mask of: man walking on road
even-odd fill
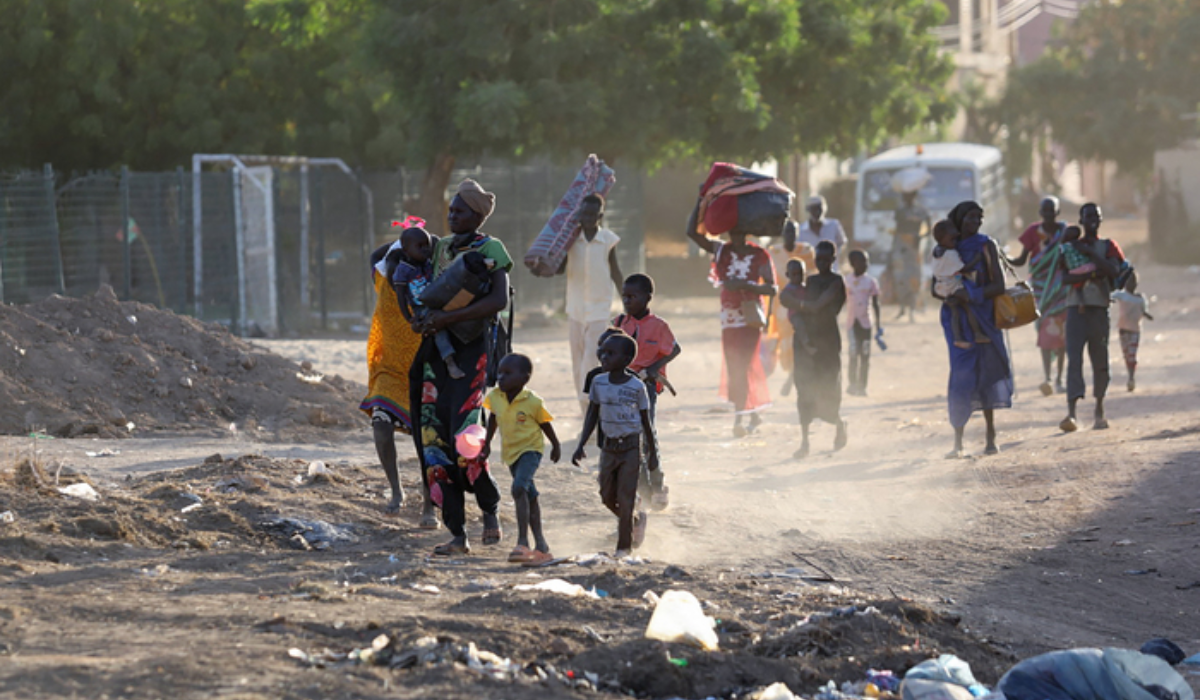
[[[582,411],[586,414],[589,398],[581,391],[588,372],[598,364],[597,349],[600,336],[610,322],[614,287],[619,295],[624,281],[616,256],[616,247],[620,239],[613,231],[600,227],[605,207],[605,200],[600,194],[590,194],[582,200],[579,216],[581,234],[571,246],[564,264],[567,278],[566,291],[566,312],[569,322],[570,351],[572,362],[572,375]]]
[[[1085,346],[1093,369],[1093,394],[1096,400],[1093,430],[1109,428],[1105,415],[1104,400],[1110,376],[1108,350],[1110,335],[1109,297],[1125,255],[1114,241],[1098,237],[1102,216],[1100,207],[1094,203],[1087,203],[1080,208],[1080,224],[1084,232],[1080,239],[1064,245],[1072,245],[1087,256],[1094,265],[1090,271],[1074,274],[1069,273],[1066,255],[1059,259],[1064,271],[1063,283],[1072,286],[1067,297],[1067,315],[1066,326],[1068,415],[1060,424],[1061,431],[1072,432],[1078,429],[1075,404],[1087,394],[1083,373],[1083,358]]]

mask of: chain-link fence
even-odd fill
[[[223,163],[202,172],[137,173],[124,170],[71,175],[55,174],[49,166],[40,171],[0,173],[0,302],[29,303],[56,293],[81,296],[109,283],[120,298],[136,300],[226,324],[238,332],[291,335],[359,327],[368,319],[375,301],[367,259],[372,248],[397,235],[389,226],[419,194],[420,178],[405,169],[361,174],[342,167],[309,166],[304,159],[276,159],[276,164],[236,167]],[[572,167],[543,164],[521,165],[491,163],[453,172],[452,187],[463,177],[473,177],[497,194],[497,209],[484,228],[505,243],[516,263],[513,276],[518,308],[562,307],[565,278],[534,278],[522,264],[523,256],[576,173]],[[610,197],[604,224],[622,236],[618,259],[627,274],[644,268],[642,179],[636,172],[621,176]]]

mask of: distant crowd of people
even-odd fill
[[[488,464],[498,434],[501,460],[510,469],[518,535],[508,561],[536,567],[554,561],[543,528],[535,477],[549,443],[551,461],[561,460],[562,445],[544,401],[529,386],[535,366],[531,358],[514,352],[498,315],[509,304],[512,260],[503,243],[480,230],[496,206],[495,196],[469,178],[460,185],[448,208],[449,237],[433,237],[418,218],[399,222],[400,236],[371,254],[371,267],[377,298],[368,344],[369,392],[359,407],[371,417],[376,451],[391,488],[387,513],[398,513],[405,499],[397,471],[396,432],[411,434],[421,466],[423,490],[422,528],[438,528],[437,507],[451,539],[433,549],[436,556],[471,552],[465,526],[465,494],[472,493],[483,517],[483,545],[497,544],[503,537],[498,512],[501,494]],[[1142,319],[1151,317],[1134,273],[1116,242],[1098,237],[1103,218],[1098,204],[1084,204],[1076,227],[1061,222],[1059,200],[1049,196],[1041,202],[1040,219],[1020,236],[1021,253],[1010,260],[981,228],[985,212],[976,202],[964,201],[935,223],[913,193],[899,208],[887,267],[901,318],[920,307],[923,239],[931,238],[929,293],[941,302],[941,323],[950,361],[947,406],[955,437],[950,457],[962,457],[964,428],[975,410],[986,420],[985,455],[998,452],[993,411],[1013,405],[1013,374],[1004,332],[997,326],[994,300],[1007,290],[1004,268],[1025,266],[1041,317],[1036,322],[1044,374],[1043,393],[1066,392],[1068,414],[1059,425],[1064,432],[1078,430],[1077,403],[1085,396],[1084,353],[1091,363],[1095,430],[1108,427],[1103,404],[1109,380],[1110,303],[1117,303],[1120,343],[1133,392]],[[869,273],[869,253],[851,247],[840,222],[827,216],[827,203],[818,195],[807,202],[808,219],[798,227],[795,244],[763,246],[737,227],[722,240],[689,227],[688,236],[712,258],[711,278],[720,289],[721,395],[734,406],[733,436],[755,433],[770,402],[767,371],[778,366],[791,375],[783,393],[795,392],[801,432],[797,460],[810,454],[810,425],[817,419],[835,426],[834,451],[848,444],[848,423],[842,415],[842,330],[849,346],[847,394],[866,396],[872,343],[884,348],[879,282]],[[655,282],[643,273],[623,277],[616,253],[621,238],[603,225],[605,198],[594,193],[583,200],[578,215],[580,230],[564,262],[571,375],[584,419],[572,462],[585,460],[593,432],[597,437],[600,500],[619,520],[615,556],[627,556],[645,540],[649,510],[666,508],[669,502],[655,429],[658,395],[672,388],[666,368],[683,351],[668,322],[651,311]],[[610,313],[615,290],[625,311],[614,318]],[[780,266],[786,275],[782,289],[775,273]],[[845,276],[839,272],[839,258],[850,267]]]

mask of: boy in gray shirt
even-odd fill
[[[632,548],[640,546],[645,536],[647,512],[638,509],[637,491],[641,464],[640,437],[644,435],[647,442],[647,467],[651,472],[659,469],[658,446],[649,413],[649,398],[644,383],[625,371],[636,355],[637,343],[629,336],[622,333],[613,335],[603,342],[598,353],[603,373],[594,378],[589,393],[590,401],[578,446],[571,461],[577,466],[586,457],[585,446],[599,422],[604,436],[599,468],[599,486],[603,504],[619,518],[616,558],[628,557]]]

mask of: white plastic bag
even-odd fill
[[[653,613],[645,633],[645,638],[663,641],[687,643],[708,651],[718,650],[718,638],[714,628],[716,624],[712,618],[704,614],[700,603],[690,591],[670,590],[663,594]]]

